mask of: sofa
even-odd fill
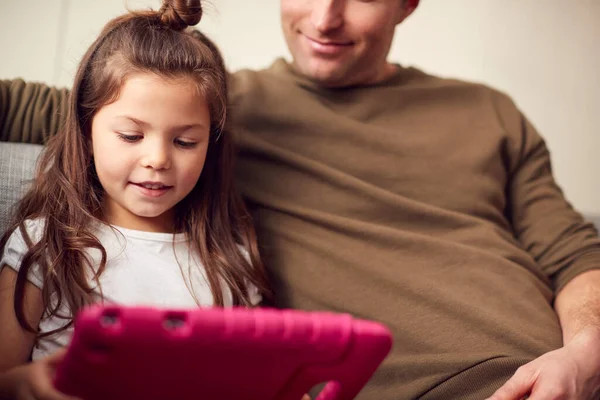
[[[0,233],[4,233],[8,225],[13,207],[16,202],[22,195],[26,189],[34,173],[37,159],[43,147],[39,145],[20,143],[0,142]]]
[[[20,143],[0,142],[0,234],[5,231],[10,218],[11,210],[16,202],[26,189],[34,173],[37,159],[43,147],[38,145]],[[598,227],[600,227],[600,216],[586,215],[585,217],[592,222]]]

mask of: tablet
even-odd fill
[[[379,323],[353,318],[347,314],[254,308],[221,308],[174,310],[138,307],[111,306],[92,306],[83,310],[76,319],[74,333],[64,359],[56,370],[55,385],[62,392],[89,400],[151,399],[254,400],[298,400],[317,384],[328,382],[317,400],[350,400],[358,394],[391,349],[392,339],[390,331]]]

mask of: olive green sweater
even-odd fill
[[[507,96],[483,86],[433,77],[414,69],[399,68],[397,75],[382,84],[341,90],[326,90],[297,75],[281,59],[266,71],[241,71],[232,76],[231,103],[240,151],[237,182],[253,212],[262,250],[280,306],[348,312],[356,316],[381,321],[392,328],[395,340],[393,351],[359,398],[364,399],[483,399],[504,382],[518,366],[561,345],[561,331],[552,303],[555,293],[576,274],[600,266],[600,243],[595,229],[570,207],[552,178],[549,154],[540,136]],[[56,131],[60,117],[65,115],[65,91],[52,90],[40,85],[5,81],[0,84],[1,140],[39,142]]]

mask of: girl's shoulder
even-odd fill
[[[24,226],[28,234],[32,237],[41,237],[42,234],[46,225],[46,218],[39,217],[41,218],[29,219],[24,221]]]
[[[0,256],[0,269],[4,266],[8,266],[16,271],[20,269],[22,261],[29,251],[31,247],[40,241],[43,235],[46,220],[42,218],[25,220],[21,226],[12,231],[8,239]],[[41,289],[43,285],[40,271],[38,266],[34,265],[28,275],[28,280]]]
[[[35,244],[39,242],[42,239],[46,223],[46,218],[36,218],[34,219],[28,219],[24,221],[22,225],[13,230],[7,242],[7,248],[11,243],[13,246],[29,248],[28,243]],[[26,236],[23,235],[24,232]]]

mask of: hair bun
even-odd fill
[[[163,4],[158,12],[161,22],[173,30],[180,31],[189,26],[194,26],[200,22],[202,15],[201,0],[163,0]]]

